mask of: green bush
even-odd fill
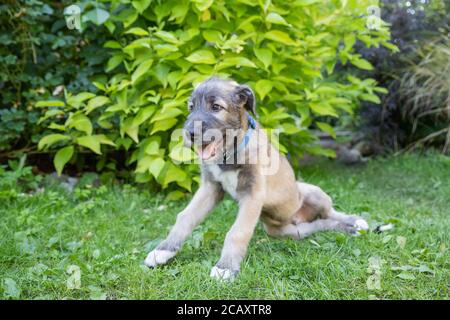
[[[450,45],[447,37],[439,37],[421,48],[417,53],[421,59],[418,63],[411,61],[400,79],[399,95],[404,103],[402,114],[404,121],[409,123],[411,127],[411,138],[414,142],[410,144],[409,149],[426,144],[434,144],[439,147],[442,146],[442,153],[450,153]]]
[[[316,127],[333,135],[333,128],[326,122],[330,118],[338,118],[343,112],[351,114],[361,100],[380,102],[376,92],[385,92],[371,79],[361,79],[351,75],[341,76],[335,70],[335,65],[349,63],[361,69],[369,70],[373,66],[352,50],[356,41],[360,40],[367,46],[392,46],[389,42],[389,30],[380,19],[380,29],[371,30],[366,27],[368,6],[378,1],[299,0],[293,1],[224,0],[160,1],[143,0],[139,1],[112,0],[103,2],[111,14],[104,23],[111,33],[110,39],[103,46],[110,49],[111,56],[106,65],[107,80],[93,82],[101,93],[82,92],[77,94],[65,92],[65,101],[41,101],[36,106],[45,108],[46,112],[41,121],[56,132],[40,140],[40,149],[54,148],[59,150],[54,159],[58,173],[68,161],[77,162],[87,149],[97,154],[100,167],[112,165],[110,154],[119,150],[127,155],[127,165],[135,167],[137,182],[155,181],[164,188],[170,185],[177,185],[187,190],[191,190],[194,165],[176,166],[175,161],[188,159],[179,157],[183,148],[180,141],[170,141],[171,130],[181,126],[187,112],[186,101],[194,85],[213,75],[231,77],[240,82],[249,84],[257,94],[259,120],[266,129],[281,129],[281,151],[299,155],[308,153],[332,156],[332,151],[319,148],[309,128]]]
[[[365,140],[368,152],[385,153],[407,151],[417,146],[436,147],[445,152],[446,148],[445,129],[448,125],[448,120],[443,112],[437,110],[446,106],[443,96],[448,88],[444,78],[448,75],[449,60],[444,47],[449,43],[450,19],[448,12],[448,1],[442,0],[430,0],[426,1],[416,0],[381,0],[381,7],[382,18],[390,24],[391,41],[398,46],[398,51],[393,52],[383,47],[362,48],[357,45],[356,50],[369,60],[375,68],[367,74],[372,78],[376,79],[379,85],[389,90],[388,94],[382,96],[381,106],[368,102],[361,103],[358,114],[358,122],[355,123],[354,130],[359,132],[359,136]],[[444,45],[432,50],[440,43]],[[424,99],[427,95],[433,99]],[[428,74],[418,75],[423,71]],[[429,54],[430,58],[424,58]]]
[[[63,13],[64,6],[70,5],[73,1],[7,0],[0,4],[0,128],[0,158],[7,158],[18,153],[17,151],[35,151],[38,142],[44,132],[44,128],[38,124],[41,110],[33,108],[36,100],[49,98],[53,95],[61,95],[63,87],[72,91],[93,90],[97,88],[91,84],[91,78],[99,73],[103,73],[103,66],[108,57],[106,48],[101,48],[107,37],[106,27],[93,28],[93,21],[86,19],[85,23],[86,27],[83,33],[68,30],[66,24]],[[93,11],[95,0],[80,3],[85,13]]]

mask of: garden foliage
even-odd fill
[[[64,7],[70,5],[73,1],[7,0],[0,4],[0,139],[0,156],[18,154],[19,150],[23,152],[35,151],[38,142],[45,130],[38,122],[42,111],[34,107],[36,100],[40,100],[55,96],[61,95],[63,86],[71,91],[96,90],[90,79],[97,74],[103,73],[103,66],[106,61],[108,49],[101,47],[108,35],[99,28],[90,28],[82,33],[74,33],[67,29],[63,13]],[[86,3],[82,8],[88,13],[94,8]]]
[[[333,128],[326,122],[330,118],[337,118],[343,113],[352,114],[361,100],[380,102],[376,92],[386,92],[371,79],[361,79],[350,74],[338,75],[335,70],[336,63],[352,65],[365,70],[371,70],[373,66],[354,51],[354,43],[359,40],[367,46],[395,48],[389,41],[389,30],[381,20],[375,20],[379,28],[371,29],[367,27],[368,7],[378,1],[334,0],[325,1],[309,0],[283,1],[233,0],[151,1],[112,0],[98,3],[96,23],[107,28],[110,34],[103,46],[109,50],[110,57],[105,66],[106,77],[93,82],[99,92],[72,92],[66,89],[64,100],[40,101],[35,105],[46,113],[39,122],[54,131],[39,141],[40,150],[57,150],[54,162],[59,173],[69,161],[76,162],[88,151],[97,154],[98,169],[117,166],[111,154],[119,152],[125,155],[127,165],[135,168],[137,182],[155,181],[164,188],[172,184],[191,190],[194,175],[188,174],[197,168],[191,164],[181,166],[176,163],[190,160],[193,154],[185,151],[181,140],[170,140],[171,130],[181,126],[187,113],[186,101],[194,85],[213,75],[231,77],[240,82],[249,84],[254,90],[257,98],[258,119],[264,128],[281,130],[280,150],[296,156],[306,153],[333,156],[331,151],[318,147],[310,128],[315,127],[334,136]]]
[[[391,30],[392,42],[399,48],[399,52],[393,52],[381,47],[364,48],[357,45],[357,50],[374,65],[374,69],[364,75],[375,78],[380,85],[388,89],[389,93],[382,97],[381,106],[367,102],[363,102],[359,118],[361,125],[358,129],[364,133],[372,144],[378,144],[379,151],[384,151],[410,149],[421,146],[433,146],[444,152],[449,152],[450,137],[449,132],[450,109],[449,86],[449,74],[450,62],[449,45],[450,17],[448,13],[448,1],[440,0],[410,0],[382,0],[382,19],[391,24]]]

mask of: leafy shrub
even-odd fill
[[[399,94],[404,102],[402,113],[403,118],[412,124],[411,134],[413,135],[413,140],[418,140],[409,147],[415,147],[420,144],[429,143],[433,142],[443,146],[443,152],[446,153],[450,152],[450,46],[448,38],[443,38],[432,41],[417,53],[422,57],[418,64],[412,63],[403,75],[400,81]],[[435,124],[430,128],[427,124],[429,123]]]
[[[448,43],[449,21],[450,17],[447,12],[446,2],[442,0],[418,1],[383,0],[381,10],[382,19],[391,24],[392,42],[399,48],[399,52],[393,52],[382,47],[365,48],[357,45],[357,51],[374,65],[374,69],[365,75],[374,78],[382,86],[388,89],[389,93],[382,97],[381,107],[368,102],[363,102],[359,115],[360,123],[359,128],[380,152],[403,149],[433,133],[441,131],[445,126],[443,118],[429,117],[415,117],[420,114],[410,112],[411,106],[404,98],[409,94],[401,91],[408,88],[401,82],[411,76],[412,68],[420,64],[424,56],[431,53],[429,43],[436,43],[437,38],[440,43]],[[436,100],[431,103],[422,104],[422,108],[427,107],[430,111],[445,107],[441,101]],[[443,148],[445,143],[441,133],[440,139],[435,145]],[[442,71],[448,68],[448,59],[441,62]],[[425,82],[419,83],[425,88]]]
[[[25,191],[32,190],[37,188],[42,177],[33,175],[31,166],[25,166],[26,159],[25,155],[17,160],[11,160],[8,162],[8,166],[0,166],[0,200],[2,201],[16,198],[20,191]]]
[[[104,27],[92,28],[93,21],[85,21],[86,28],[84,33],[68,30],[63,14],[63,8],[73,1],[7,0],[0,5],[0,70],[0,156],[8,156],[17,153],[11,151],[36,149],[36,145],[43,133],[45,127],[39,126],[38,122],[41,112],[33,107],[37,99],[47,98],[62,93],[62,88],[75,91],[84,90],[95,90],[91,80],[97,74],[103,71],[103,64],[107,57],[107,50],[98,45],[104,42],[106,35]],[[86,12],[90,12],[97,1],[83,1],[82,6]]]
[[[100,93],[81,92],[77,94],[65,92],[65,101],[41,101],[36,106],[47,108],[43,120],[55,132],[40,141],[40,149],[59,148],[54,160],[59,173],[68,161],[78,162],[86,149],[99,155],[98,164],[114,166],[109,155],[119,149],[126,155],[126,165],[136,165],[136,177],[139,182],[155,181],[164,188],[173,183],[187,190],[191,189],[193,175],[187,173],[197,168],[192,165],[178,166],[175,161],[186,161],[190,157],[180,157],[184,148],[180,141],[170,141],[170,130],[181,126],[187,111],[185,105],[193,85],[213,75],[231,77],[252,87],[258,99],[259,120],[265,128],[281,130],[281,151],[299,155],[309,153],[333,156],[332,152],[319,147],[309,129],[314,126],[333,135],[333,128],[326,123],[329,118],[336,118],[343,113],[352,113],[361,100],[378,101],[377,92],[385,92],[371,79],[360,79],[355,76],[339,77],[335,72],[335,66],[338,62],[369,70],[373,66],[352,49],[358,39],[368,46],[384,45],[392,48],[387,27],[380,21],[381,27],[377,30],[366,29],[367,7],[378,1],[334,1],[300,0],[289,2],[283,1],[233,0],[151,1],[145,0],[129,2],[115,0],[105,2],[112,14],[105,24],[111,32],[111,39],[103,44],[112,53],[106,65],[107,79],[94,82]]]

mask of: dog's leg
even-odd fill
[[[354,232],[353,226],[346,224],[346,223],[330,219],[318,219],[311,222],[304,222],[296,224],[292,223],[280,226],[276,226],[265,223],[264,226],[265,231],[271,236],[276,237],[290,237],[299,240],[309,236],[316,232],[323,231],[338,231],[350,233]]]
[[[348,215],[341,212],[336,211],[333,207],[328,215],[330,219],[344,223],[349,226],[350,226],[354,229],[351,233],[350,231],[351,234],[356,236],[360,234],[359,231],[362,230],[366,231],[369,230],[369,226],[366,220],[361,217],[357,215]]]
[[[203,181],[201,185],[189,204],[183,211],[178,214],[176,222],[172,228],[167,238],[158,245],[153,251],[149,253],[144,263],[149,267],[154,267],[158,265],[167,263],[167,261],[174,257],[186,239],[197,225],[201,223],[208,214],[223,197],[223,192],[220,186],[212,182],[207,181]]]
[[[298,221],[304,222],[308,221],[309,222],[319,218],[326,220],[332,220],[337,221],[343,224],[340,229],[354,235],[360,235],[359,230],[368,230],[369,228],[368,223],[361,217],[354,215],[349,215],[336,211],[333,207],[331,198],[317,186],[299,182],[298,185],[300,196],[303,197],[303,205],[297,214],[298,216]]]
[[[218,279],[229,280],[233,280],[238,273],[240,268],[240,264],[246,253],[249,242],[253,234],[261,213],[263,203],[262,198],[253,196],[241,200],[240,205],[239,212],[236,220],[232,227],[227,234],[225,240],[220,259],[216,265],[211,269],[211,277]]]

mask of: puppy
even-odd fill
[[[231,280],[239,273],[241,261],[245,256],[249,242],[260,219],[266,232],[271,236],[301,239],[318,231],[335,230],[357,235],[359,231],[368,229],[368,223],[360,217],[343,214],[333,209],[331,198],[318,187],[305,183],[297,182],[292,168],[284,155],[280,154],[272,145],[267,136],[250,114],[255,114],[255,95],[249,87],[229,80],[212,78],[200,84],[193,92],[188,103],[190,113],[184,125],[185,142],[196,149],[201,161],[201,184],[188,206],[179,214],[167,238],[148,254],[144,264],[151,267],[167,263],[177,252],[196,226],[200,224],[223,197],[225,191],[239,203],[239,209],[236,220],[226,236],[220,259],[210,272],[212,278]]]

